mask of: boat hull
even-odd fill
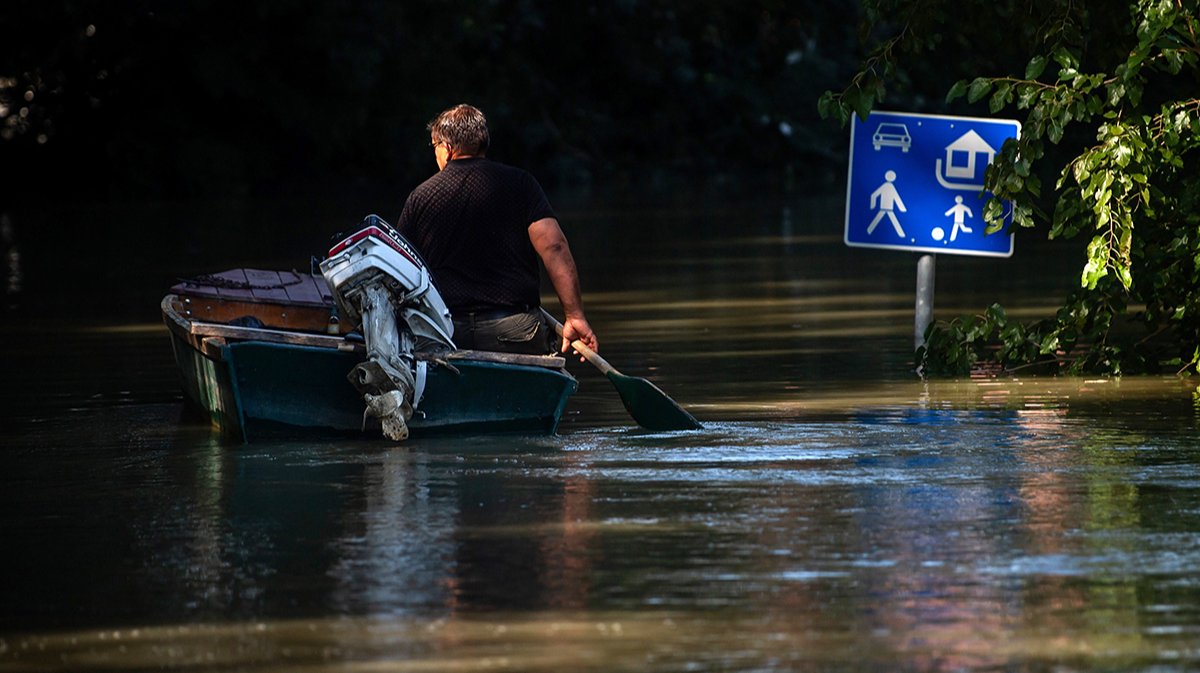
[[[366,358],[364,346],[340,335],[235,326],[194,320],[188,315],[191,305],[171,295],[162,304],[187,399],[204,412],[227,439],[247,442],[328,434],[381,437],[377,420],[364,418],[364,403],[346,375]],[[453,432],[470,433],[511,432],[554,434],[570,395],[577,389],[577,381],[562,368],[561,357],[515,356],[472,351],[454,351],[439,359],[425,359],[425,385],[409,427],[413,435]]]
[[[175,348],[189,399],[207,412],[212,421],[231,439],[246,441],[325,434],[361,434],[378,436],[377,426],[364,428],[364,403],[345,375],[364,358],[355,353],[315,347],[257,342],[239,342],[220,346],[220,359],[209,358],[175,337]],[[574,377],[546,368],[461,359],[445,364],[430,363],[424,393],[409,426],[414,436],[434,432],[520,432],[554,434],[568,398],[578,387]]]

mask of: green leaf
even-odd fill
[[[999,327],[1004,327],[1007,323],[1007,315],[1003,306],[998,303],[992,303],[987,310],[987,318]]]
[[[1044,337],[1039,345],[1039,354],[1045,355],[1048,354],[1052,354],[1060,348],[1060,341],[1056,333],[1051,332]]]
[[[969,84],[966,80],[958,80],[951,88],[946,97],[946,103],[950,103],[956,99],[961,97],[967,92]]]
[[[852,109],[862,122],[866,120],[873,106],[875,98],[873,94],[859,88],[847,90],[845,104]]]
[[[1035,86],[1029,85],[1019,85],[1017,88],[1017,105],[1018,109],[1027,109],[1035,102],[1038,96],[1038,90]]]
[[[1002,82],[996,89],[989,102],[989,108],[992,113],[998,112],[1011,100],[1012,84],[1008,82]]]
[[[1107,275],[1108,271],[1109,249],[1106,242],[1102,236],[1095,236],[1089,244],[1087,253],[1088,259],[1081,276],[1081,284],[1091,290],[1095,289],[1099,281]]]
[[[1025,74],[1025,78],[1031,80],[1035,80],[1041,76],[1048,62],[1047,56],[1039,55],[1030,60],[1027,66]]]
[[[1121,266],[1116,269],[1117,276],[1122,285],[1126,290],[1130,289],[1133,283],[1132,274],[1131,270],[1125,266]]]
[[[837,105],[834,99],[834,95],[832,91],[825,91],[819,99],[817,105],[819,116],[823,119],[828,119],[833,113],[834,109]]]
[[[971,104],[977,102],[985,96],[992,89],[992,80],[984,77],[978,77],[970,85],[968,93],[968,100]]]
[[[1073,69],[1077,67],[1079,62],[1078,57],[1073,54],[1070,50],[1063,46],[1059,46],[1054,50],[1052,55],[1055,61],[1064,69]]]
[[[1049,130],[1047,134],[1048,139],[1054,144],[1057,145],[1062,139],[1064,131],[1064,125],[1057,120],[1051,121]]]

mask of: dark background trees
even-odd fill
[[[550,186],[652,184],[702,180],[705,184],[782,187],[787,180],[815,188],[838,188],[845,139],[816,115],[815,98],[850,72],[857,60],[856,7],[851,3],[598,0],[565,3],[548,0],[357,2],[191,0],[114,2],[13,0],[0,9],[0,127],[6,190],[11,200],[63,199],[103,200],[280,196],[305,191],[406,190],[431,171],[424,123],[453,102],[472,102],[487,111],[495,137],[493,157],[532,167]]]

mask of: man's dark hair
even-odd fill
[[[479,109],[467,104],[459,104],[442,112],[429,122],[427,128],[436,140],[447,143],[456,151],[482,155],[488,149],[490,138],[485,116]]]

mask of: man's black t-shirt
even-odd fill
[[[417,187],[407,199],[396,228],[421,252],[449,309],[454,313],[538,306],[540,289],[538,258],[529,237],[528,226],[537,220],[555,216],[550,203],[535,178],[526,171],[482,158],[450,160],[445,168]]]

